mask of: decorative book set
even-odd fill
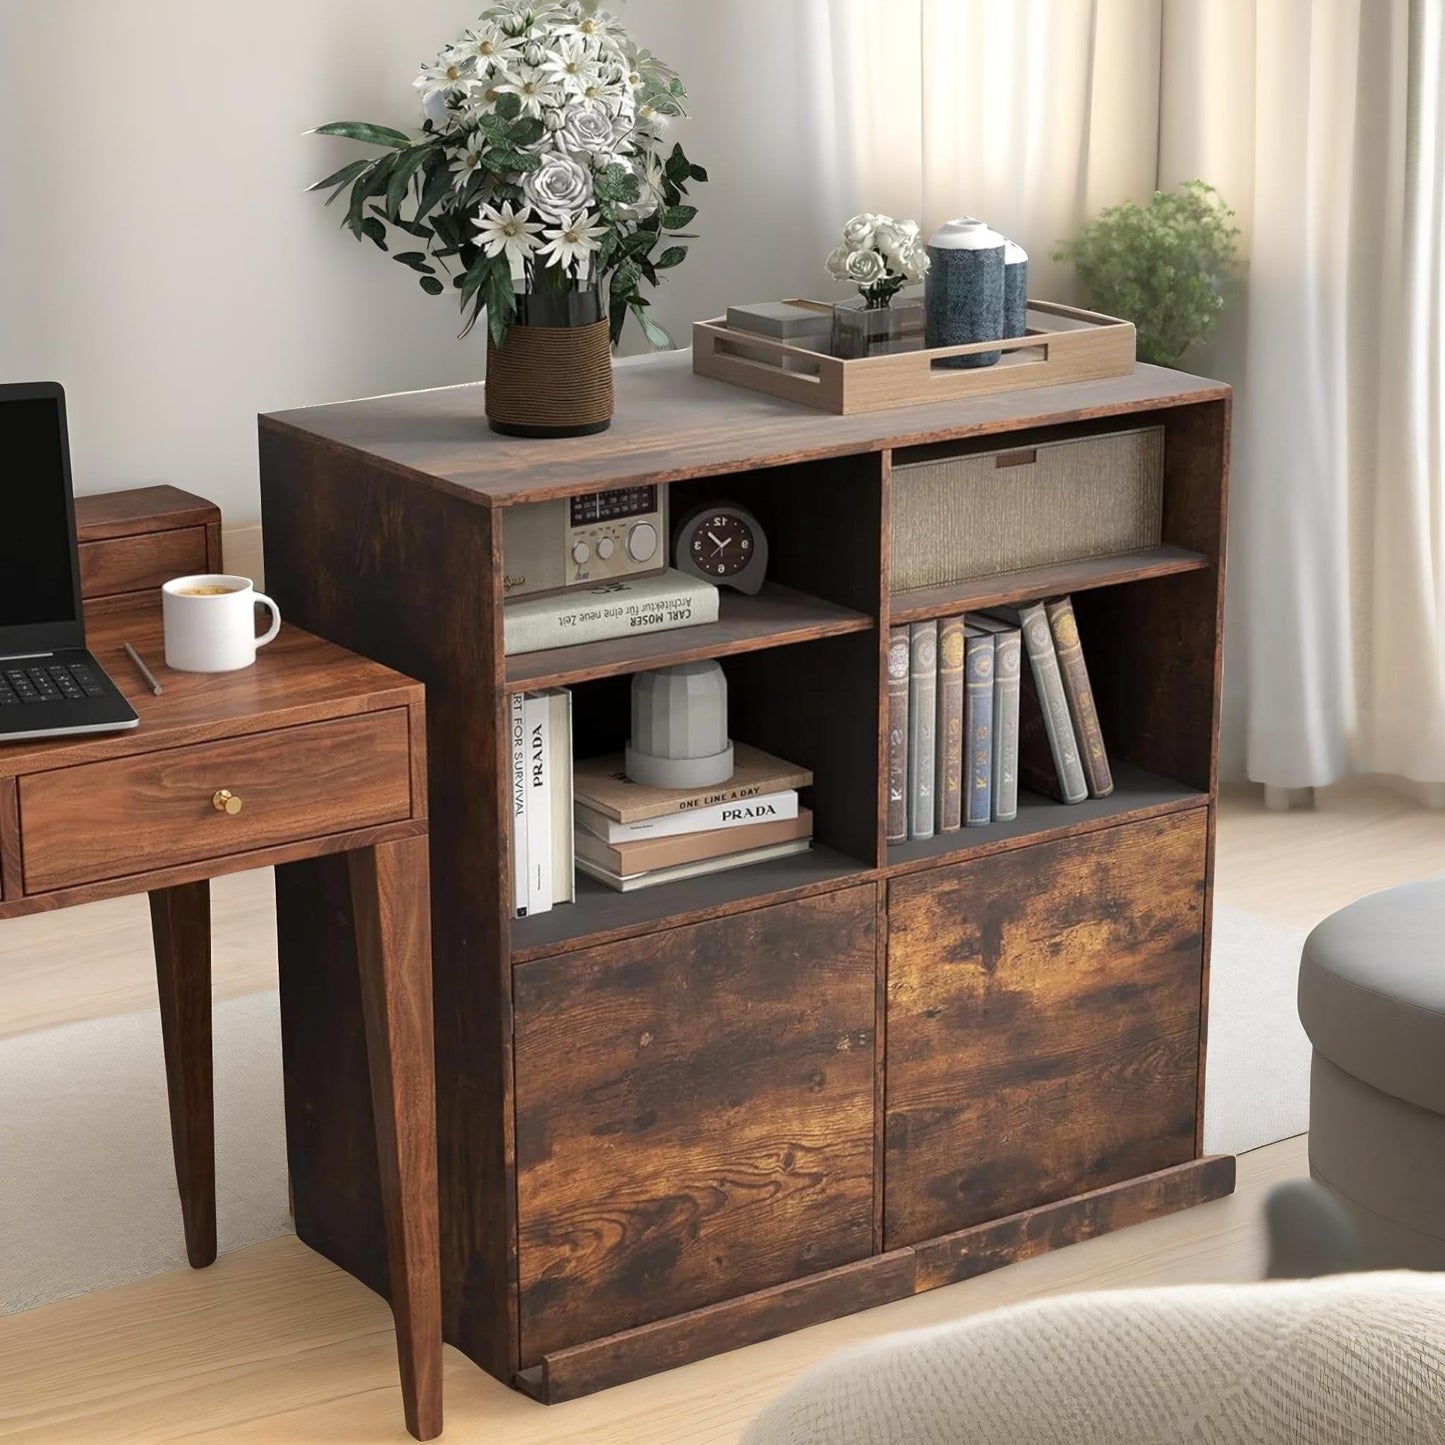
[[[410,393],[263,418],[260,449],[267,585],[289,620],[426,683],[444,1337],[496,1377],[551,1403],[935,1286],[1230,1191],[1234,1163],[1201,1152],[1229,414],[1227,387],[1147,366],[1107,380],[844,415],[793,407],[694,375],[684,353],[617,366],[616,425],[606,436],[535,443],[487,433],[477,387]],[[516,917],[512,696],[566,689],[581,793],[591,760],[618,757],[630,741],[630,677],[699,659],[726,675],[728,733],[789,766],[768,792],[683,810],[719,828],[632,833],[593,796],[566,821],[580,861],[624,878],[705,864],[722,825],[762,850],[812,840],[808,849],[621,892],[578,867],[568,904]],[[755,518],[769,540],[768,578],[756,596],[729,591],[715,621],[522,652],[505,650],[503,526],[519,509],[613,490],[658,488],[675,518],[723,497]],[[298,1237],[378,1289],[390,1287],[344,864],[323,858],[278,869],[283,1028],[320,1041],[287,1061],[286,1100]],[[920,734],[957,715],[958,829],[896,842],[889,660],[899,629],[934,623],[933,707],[917,711]],[[1062,784],[1027,652],[1037,598],[1071,601],[1114,791],[1065,805],[1031,779],[1040,746]],[[990,819],[1006,808],[998,648],[1020,629],[1016,815],[970,828],[963,777],[983,777],[963,743],[988,719]],[[1069,476],[1112,521],[1075,552],[1041,499],[1070,507]],[[980,526],[996,518],[997,560],[975,529],[967,577],[928,541],[933,530]],[[727,821],[701,808],[793,794],[798,814]],[[991,708],[969,707],[968,653],[992,646]],[[1043,610],[1062,688],[1070,670],[1067,628]],[[979,482],[966,505],[948,489],[950,477]]]

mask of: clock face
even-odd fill
[[[703,575],[724,578],[734,576],[742,570],[752,558],[755,545],[752,529],[744,519],[732,513],[718,511],[698,517],[686,540],[692,563]]]

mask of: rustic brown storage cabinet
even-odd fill
[[[1142,365],[1130,376],[856,416],[828,417],[692,375],[684,354],[619,367],[616,423],[605,435],[542,443],[488,433],[479,387],[448,388],[262,417],[260,444],[267,583],[289,619],[426,682],[428,706],[438,1098],[446,1338],[488,1371],[554,1402],[813,1322],[967,1277],[1052,1247],[1230,1192],[1233,1160],[1200,1157],[1230,395],[1225,386]],[[509,918],[506,698],[516,689],[570,685],[578,755],[621,748],[629,673],[694,657],[718,657],[729,677],[732,734],[814,770],[812,853],[622,896],[579,878],[577,902],[522,921]],[[1062,592],[1072,592],[1118,787],[1111,797],[1068,807],[1025,794],[1017,820],[893,847],[885,845],[885,651],[889,625]],[[506,658],[501,649],[501,508],[646,480],[669,484],[674,517],[711,496],[742,501],[769,532],[770,581],[756,598],[726,593],[715,625]],[[1143,425],[1164,427],[1163,538],[1158,547],[889,596],[889,469],[913,449],[945,443],[985,451]],[[323,859],[278,869],[284,1028],[326,1033],[326,1048],[288,1052],[286,1116],[300,1238],[385,1293],[386,1263],[344,863]]]

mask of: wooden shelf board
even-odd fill
[[[869,630],[875,624],[866,615],[776,583],[767,583],[755,597],[721,588],[718,622],[508,656],[505,662],[508,689],[551,687],[707,658],[712,658]]]
[[[1205,569],[1211,564],[1202,553],[1163,543],[1155,547],[1117,555],[1058,563],[935,587],[915,589],[894,594],[889,605],[889,620],[894,624],[950,615],[996,606]]]
[[[1110,796],[1069,805],[1021,788],[1017,818],[888,847],[887,872],[891,874],[957,861],[1058,836],[1205,805],[1210,795],[1128,764],[1110,761],[1116,788]]]
[[[735,911],[739,903],[759,906],[876,878],[876,870],[829,848],[815,845],[809,852],[629,893],[619,893],[579,873],[576,882],[576,900],[536,916],[512,920],[512,960],[516,964],[650,930],[698,921],[715,914]]]

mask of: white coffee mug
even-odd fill
[[[221,574],[200,574],[168,580],[162,587],[165,654],[166,665],[174,670],[202,673],[230,672],[253,665],[257,648],[274,640],[282,626],[279,610],[271,598],[256,591],[250,578]],[[256,637],[254,606],[259,601],[272,613],[272,625],[263,635]]]

